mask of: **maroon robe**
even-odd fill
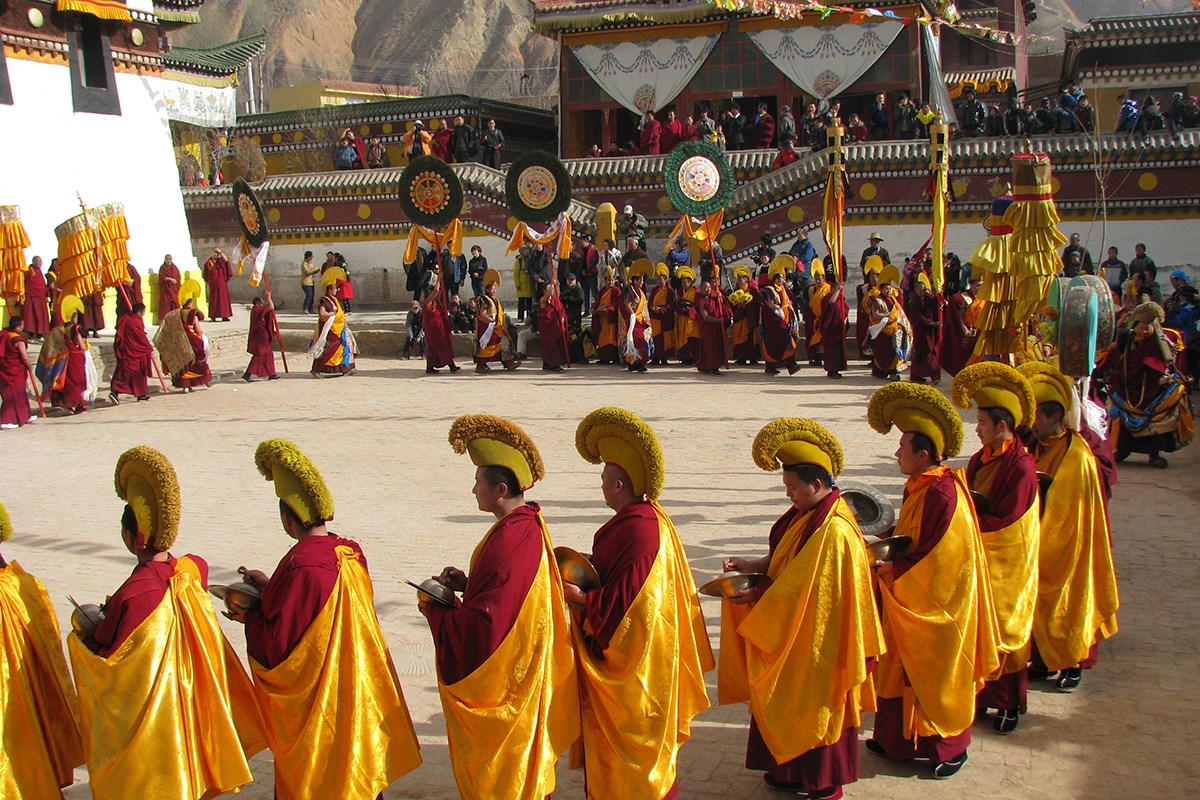
[[[821,334],[821,352],[824,369],[828,375],[839,373],[847,367],[846,346],[846,337],[848,314],[848,306],[841,288],[835,286],[822,302],[821,314],[815,325]]]
[[[869,333],[870,319],[867,307],[866,293],[872,288],[868,282],[857,286],[856,342],[858,348],[859,358],[870,361],[870,348],[871,342]]]
[[[50,317],[49,328],[52,329],[63,324],[59,302],[61,295],[58,284],[58,277],[55,264],[50,267],[45,276],[47,285],[50,308]]]
[[[748,125],[745,132],[748,147],[752,149],[766,149],[771,147],[775,132],[775,121],[769,113],[764,112]]]
[[[228,319],[233,315],[230,301],[228,283],[234,277],[229,260],[223,256],[219,258],[210,258],[205,262],[202,273],[207,286],[208,304],[208,318],[213,319]]]
[[[667,154],[671,152],[677,144],[684,140],[684,129],[681,121],[677,119],[661,123],[661,135],[660,148],[662,153]]]
[[[452,133],[449,127],[443,126],[433,133],[430,146],[432,155],[448,163],[451,161],[451,144]]]
[[[129,281],[117,289],[116,300],[116,312],[119,324],[120,318],[130,313],[134,304],[143,303],[143,298],[140,274],[133,265],[127,265]]]
[[[425,336],[427,367],[436,369],[454,364],[453,342],[449,319],[442,293],[440,289],[429,294],[425,299],[423,305],[422,325]]]
[[[297,541],[284,556],[262,592],[262,603],[260,607],[247,613],[245,621],[247,652],[261,666],[272,669],[285,661],[325,605],[332,592],[338,576],[337,546],[348,546],[357,553],[364,572],[368,572],[367,562],[360,546],[356,542],[331,533],[327,535],[309,535]]]
[[[808,792],[818,792],[857,781],[859,764],[858,751],[858,727],[847,727],[839,741],[831,745],[816,747],[780,765],[774,758],[762,737],[752,714],[747,747],[746,768],[756,770],[764,770],[779,782],[798,785]],[[819,527],[823,524],[841,492],[834,489],[814,510],[800,538],[797,553],[805,546]],[[773,524],[769,537],[769,552],[772,557],[785,533],[802,512],[792,506]],[[769,583],[758,586],[760,596],[769,588]],[[875,661],[872,657],[868,662],[868,671],[873,670]]]
[[[98,627],[93,638],[97,645],[96,654],[103,658],[111,657],[128,638],[161,604],[175,571],[176,559],[170,556],[167,561],[150,561],[137,564],[130,575],[104,605],[104,618]],[[206,562],[198,556],[190,554],[185,557],[193,561],[199,569],[202,587],[207,587],[208,567]]]
[[[540,524],[537,518],[539,507],[536,503],[527,503],[499,521],[489,535],[474,560],[460,606],[452,609],[432,603],[424,604],[423,610],[433,634],[439,678],[443,684],[451,685],[464,679],[485,663],[500,645],[517,620],[545,553]]]
[[[24,330],[27,334],[42,336],[50,331],[50,321],[48,297],[48,286],[45,277],[40,269],[30,266],[25,275],[25,299],[21,309],[21,314],[24,324]]]
[[[648,312],[652,321],[658,322],[660,332],[652,336],[653,342],[654,360],[661,364],[665,364],[668,357],[674,354],[675,301],[676,301],[674,290],[669,283],[662,287],[655,286],[646,290],[648,305]],[[664,292],[661,303],[656,304],[655,299],[661,291]],[[667,334],[671,334],[671,346],[667,347]]]
[[[84,327],[86,331],[99,331],[105,329],[105,319],[103,311],[105,292],[102,290],[94,294],[83,297],[84,313]]]
[[[33,417],[26,388],[26,382],[30,373],[31,366],[27,359],[23,335],[13,331],[5,330],[0,332],[0,424],[11,424],[24,425]]]
[[[914,293],[907,304],[905,310],[911,324],[913,333],[910,363],[910,377],[914,380],[927,378],[935,383],[940,381],[941,374],[940,359],[941,324],[943,317],[941,295],[930,292],[924,298]]]
[[[548,366],[565,366],[568,362],[565,310],[556,292],[543,307],[539,303],[538,316],[538,327],[543,363]]]
[[[966,323],[966,312],[974,300],[974,296],[968,290],[954,295],[950,299],[946,311],[941,343],[940,358],[941,364],[951,376],[957,375],[968,363],[975,348],[978,332]]]
[[[727,366],[725,346],[725,331],[733,316],[732,309],[725,301],[724,297],[717,292],[697,299],[696,316],[699,337],[696,341],[695,364],[697,369],[701,371],[718,369]],[[719,319],[719,322],[710,322],[705,319],[705,315]]]
[[[648,122],[644,123],[640,133],[640,153],[643,155],[656,155],[660,154],[662,135],[662,124],[654,119],[652,119]]]
[[[798,370],[794,357],[795,340],[789,320],[783,318],[773,309],[762,303],[760,314],[762,326],[762,350],[766,365],[765,370],[769,373],[777,372],[780,367],[786,368],[791,375]],[[770,286],[771,290],[776,292],[781,291],[778,287]],[[795,313],[794,302],[791,306],[791,313]],[[762,292],[767,291],[765,286]]]
[[[158,319],[161,319],[168,313],[181,307],[178,296],[181,283],[181,274],[177,266],[173,263],[169,264],[165,263],[159,268],[157,281],[158,289]]]
[[[272,346],[276,332],[276,318],[272,308],[264,303],[252,307],[248,334],[247,351],[252,357],[246,370],[250,376],[271,378],[276,375],[274,352]]]
[[[129,314],[121,317],[117,324],[113,346],[116,363],[109,391],[114,394],[128,394],[138,397],[148,396],[147,376],[152,374],[154,349],[146,333],[143,316]]]
[[[203,313],[193,308],[184,309],[181,315],[185,331],[193,351],[194,360],[180,372],[172,377],[172,384],[178,388],[191,388],[199,386],[205,386],[213,381],[202,336],[195,333],[194,322],[205,319]]]
[[[642,320],[636,313],[642,297],[645,296],[648,316],[649,298],[630,285],[620,298],[616,348],[623,356],[627,364],[645,364],[650,360],[653,337],[648,341],[646,337],[649,325]],[[635,348],[632,353],[626,352],[626,343],[631,337]],[[628,326],[631,318],[634,319],[632,337],[629,336]]]
[[[732,320],[735,325],[740,322],[746,322],[747,336],[743,342],[732,341],[732,356],[735,361],[757,362],[761,354],[761,345],[759,337],[759,332],[761,309],[760,290],[756,283],[752,282],[747,285],[745,291],[753,297],[750,301],[732,308]]]
[[[1161,379],[1171,371],[1171,367],[1165,359],[1155,334],[1151,333],[1138,342],[1133,334],[1125,352],[1118,351],[1116,362],[1108,377],[1110,388],[1119,395],[1123,406],[1142,409],[1148,406],[1165,390]],[[1116,452],[1155,454],[1177,450],[1175,431],[1137,437],[1132,436],[1125,425],[1121,425],[1115,447]]]
[[[66,333],[67,361],[61,389],[52,390],[50,398],[52,406],[76,412],[84,410],[84,396],[87,390],[87,350],[82,342],[83,331],[71,323]]]
[[[599,657],[606,650],[650,572],[658,553],[660,541],[659,521],[652,505],[644,500],[637,500],[624,507],[599,529],[594,536],[591,560],[600,577],[601,588],[586,593],[585,615],[592,633],[587,639]]]

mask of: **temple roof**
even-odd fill
[[[523,119],[535,125],[553,126],[555,116],[550,111],[523,105],[462,95],[441,95],[328,106],[320,109],[323,119],[332,125],[352,125],[421,119],[427,122],[431,117],[452,117],[459,114],[466,116],[493,116],[504,120]],[[314,109],[305,109],[240,116],[238,122],[239,133],[243,134],[294,130],[298,125],[311,125]]]
[[[155,15],[158,19],[173,22],[194,23],[199,22],[199,11],[205,0],[153,0],[153,6]]]
[[[235,73],[242,68],[253,58],[259,55],[265,50],[267,38],[266,31],[211,48],[195,48],[180,46],[174,46],[160,55],[165,68],[216,76],[227,76]],[[192,0],[198,6],[203,0]]]
[[[1178,43],[1200,41],[1200,11],[1188,13],[1097,18],[1090,20],[1084,28],[1066,33],[1068,42],[1077,42],[1085,46],[1122,46],[1134,44]]]

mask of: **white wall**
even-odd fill
[[[0,204],[19,204],[24,226],[32,242],[26,257],[41,255],[47,265],[58,250],[53,228],[80,212],[77,190],[89,206],[123,202],[130,233],[129,248],[132,262],[144,274],[159,266],[165,253],[171,253],[182,270],[195,268],[167,120],[160,89],[161,79],[117,72],[115,78],[122,111],[120,116],[74,113],[68,67],[8,57],[7,62],[15,105],[0,105]]]

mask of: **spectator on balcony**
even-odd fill
[[[1159,104],[1148,94],[1142,106],[1142,111],[1137,124],[1137,130],[1144,135],[1148,135],[1153,132],[1165,129],[1165,122]]]
[[[866,125],[857,113],[851,113],[849,120],[846,126],[846,134],[850,141],[855,142],[865,142],[868,137],[868,129]]]
[[[817,112],[817,104],[809,103],[800,121],[800,129],[802,137],[802,143],[815,151],[822,149],[826,144],[826,139],[824,131],[824,122],[822,118]]]
[[[888,140],[891,134],[888,113],[885,100],[885,93],[876,93],[872,106],[867,113],[867,126],[870,140]]]
[[[1076,110],[1079,102],[1065,91],[1059,95],[1057,106],[1057,133],[1071,134],[1076,132],[1079,128],[1076,116]]]
[[[1120,260],[1118,256],[1118,247],[1110,246],[1107,252],[1109,258],[1100,265],[1101,274],[1113,292],[1119,295],[1122,287],[1128,278],[1128,271],[1126,263]]]
[[[987,108],[987,116],[985,128],[986,137],[1001,137],[1005,135],[1003,116],[1000,114],[998,106],[990,105]]]
[[[1139,117],[1140,116],[1137,101],[1127,98],[1123,102],[1119,114],[1117,124],[1115,130],[1116,133],[1127,132],[1132,133],[1136,129]]]
[[[451,149],[452,129],[444,118],[437,120],[437,130],[431,134],[431,145],[430,149],[432,155],[448,163],[452,160]]]
[[[841,110],[841,103],[838,99],[831,103],[829,110],[823,116],[824,126],[829,127],[835,124],[835,119],[839,125],[844,119]]]
[[[378,137],[372,137],[367,152],[367,159],[369,168],[383,168],[389,166],[389,162],[387,150]]]
[[[1142,243],[1135,244],[1135,257],[1129,262],[1128,269],[1130,279],[1139,274],[1143,274],[1145,278],[1145,284],[1157,287],[1155,262],[1146,253],[1146,246]]]
[[[789,137],[783,140],[781,148],[772,162],[772,170],[777,170],[786,166],[799,160],[799,155],[795,149],[793,138]]]
[[[465,119],[462,115],[455,116],[451,137],[451,145],[455,163],[467,163],[479,154],[479,134]]]
[[[643,155],[659,155],[661,151],[662,131],[662,125],[654,116],[653,112],[647,111],[644,115],[641,126],[640,137],[640,150]]]
[[[603,153],[599,144],[593,143],[587,152],[585,157],[594,158],[598,158],[603,157]]]
[[[1028,132],[1028,116],[1016,97],[1009,99],[1008,106],[1003,115],[1004,133],[1008,136],[1025,136]]]
[[[792,112],[790,106],[784,105],[777,123],[777,134],[782,148],[784,140],[789,138],[795,141],[797,137],[796,123]]]
[[[935,121],[939,115],[929,102],[924,102],[915,117],[917,122],[916,135],[918,139],[929,139],[929,127]]]
[[[334,165],[337,170],[351,170],[356,168],[356,163],[359,164],[357,168],[361,168],[361,163],[357,161],[358,156],[357,151],[348,138],[343,136],[335,150],[334,157]]]
[[[1191,129],[1200,128],[1200,105],[1196,96],[1190,96],[1185,104],[1182,117],[1183,121],[1182,127],[1185,129]]]
[[[645,237],[648,230],[648,222],[645,216],[635,212],[632,204],[626,204],[618,221],[619,230],[626,237],[636,237],[643,250]]]
[[[727,149],[734,151],[745,149],[745,134],[744,130],[747,124],[745,116],[741,114],[740,107],[737,103],[732,103],[722,118],[723,131]]]
[[[422,120],[414,120],[412,129],[406,132],[401,139],[401,149],[405,156],[411,160],[412,157],[431,154],[431,143],[433,138],[425,128]]]
[[[710,116],[709,109],[705,107],[700,109],[700,116],[696,123],[698,138],[703,141],[709,141],[716,128],[716,123]]]
[[[718,123],[709,138],[710,143],[715,145],[722,152],[728,151],[728,144],[725,133],[723,124]]]
[[[1031,133],[1040,134],[1046,134],[1058,132],[1059,126],[1059,110],[1052,102],[1051,98],[1047,96],[1042,98],[1040,108],[1035,112],[1036,130],[1031,131]]]
[[[1090,99],[1085,95],[1080,97],[1075,109],[1075,118],[1078,130],[1088,134],[1093,134],[1095,130],[1096,117],[1095,116],[1095,108],[1091,103]]]
[[[1064,248],[1061,255],[1064,267],[1066,271],[1066,277],[1074,277],[1082,271],[1087,274],[1096,274],[1092,258],[1087,248],[1082,245],[1079,233],[1071,233],[1069,239],[1069,243]],[[1073,272],[1071,256],[1078,255],[1078,264]]]
[[[902,140],[910,140],[914,138],[916,133],[916,108],[907,94],[901,94],[895,109],[895,128],[894,132],[895,138]]]
[[[977,97],[976,91],[972,88],[967,88],[965,92],[965,99],[961,107],[960,119],[962,120],[961,129],[964,135],[973,138],[981,137],[985,134],[987,113],[985,105]]]
[[[676,113],[674,109],[669,109],[666,113],[666,120],[662,123],[661,132],[661,141],[660,145],[662,153],[667,154],[671,152],[683,139],[683,124],[676,118]]]
[[[684,121],[682,128],[682,141],[695,141],[699,139],[699,130],[692,116],[687,116]]]
[[[771,147],[774,140],[776,124],[773,116],[769,113],[767,104],[760,102],[757,107],[757,112],[753,121],[747,127],[747,138],[750,149],[767,149]]]
[[[502,162],[502,149],[505,144],[504,134],[497,128],[495,119],[488,119],[481,137],[481,144],[484,164],[495,169],[499,169]]]

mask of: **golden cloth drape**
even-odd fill
[[[820,345],[823,339],[821,329],[821,318],[824,299],[829,296],[832,290],[831,284],[827,281],[815,287],[808,300],[808,306],[813,318],[811,329],[811,336],[806,344],[810,347]]]
[[[260,718],[244,668],[220,630],[211,602],[202,585],[198,568],[189,558],[179,558],[165,595],[156,609],[108,659],[93,654],[73,632],[67,640],[78,693],[91,790],[96,800],[127,800],[131,798],[170,798],[174,800],[197,800],[236,790],[253,780],[246,759],[266,746]]]
[[[417,257],[419,246],[422,240],[438,248],[446,246],[451,256],[456,257],[462,253],[462,247],[463,227],[460,219],[455,218],[444,231],[438,231],[416,224],[412,225],[406,244],[404,258],[404,264],[412,264]]]
[[[56,0],[56,10],[62,12],[76,12],[90,14],[102,19],[130,22],[132,18],[126,6],[126,0]]]
[[[286,661],[269,670],[251,659],[255,695],[266,723],[266,733],[275,761],[275,788],[277,800],[314,800],[322,797],[343,800],[372,800],[392,782],[421,764],[419,746],[403,694],[375,612],[372,586],[355,550],[347,546],[335,547],[339,572],[329,598]]]
[[[59,226],[59,284],[64,293],[85,297],[128,280],[128,263],[130,258],[127,246],[129,232],[124,215],[112,212],[107,206],[87,212],[87,222],[93,226],[71,231],[66,230],[74,220]]]
[[[874,601],[869,560],[857,522],[845,501],[839,499],[802,549],[796,550],[811,513],[799,516],[784,533],[767,569],[774,582],[754,606],[737,606],[723,599],[718,690],[720,704],[747,701],[767,746],[778,763],[789,761],[815,748],[835,744],[847,728],[859,725],[861,712],[876,710],[875,693],[865,661],[884,652],[883,635]]]
[[[538,234],[524,222],[518,222],[506,250],[506,254],[510,254],[516,251],[523,245],[533,243],[545,246],[554,245],[554,251],[558,259],[567,259],[571,256],[572,244],[572,222],[564,211],[544,233]]]
[[[589,797],[659,800],[675,785],[678,750],[690,737],[690,720],[709,706],[703,675],[715,665],[698,596],[684,549],[670,518],[657,502],[651,501],[659,522],[659,550],[649,574],[600,660],[593,656],[578,625],[574,629],[580,674],[583,739]]]
[[[990,680],[1025,668],[1031,652],[1031,636],[1038,591],[1039,515],[1039,503],[1036,496],[1024,515],[1011,525],[993,532],[981,533],[998,626],[1001,664]]]
[[[724,211],[723,209],[705,217],[704,222],[696,222],[690,215],[683,215],[673,228],[666,240],[663,252],[670,252],[672,245],[676,238],[682,234],[688,240],[694,242],[704,249],[711,249],[711,245],[715,242],[723,223]]]
[[[486,662],[461,681],[447,685],[439,681],[439,691],[446,720],[451,762],[459,790],[464,800],[542,800],[554,791],[556,761],[580,735],[579,689],[567,607],[549,533],[539,511],[544,551],[539,568],[512,629]],[[472,566],[488,537],[495,529],[494,525],[474,551]]]
[[[84,763],[75,690],[67,670],[56,617],[44,586],[13,561],[0,570],[0,694],[3,698],[0,720],[0,797],[28,800],[61,800],[60,788],[72,784],[74,768]]]
[[[0,297],[16,297],[24,295],[24,278],[27,267],[24,252],[30,245],[30,240],[19,218],[10,218],[17,213],[16,207],[0,207]]]

